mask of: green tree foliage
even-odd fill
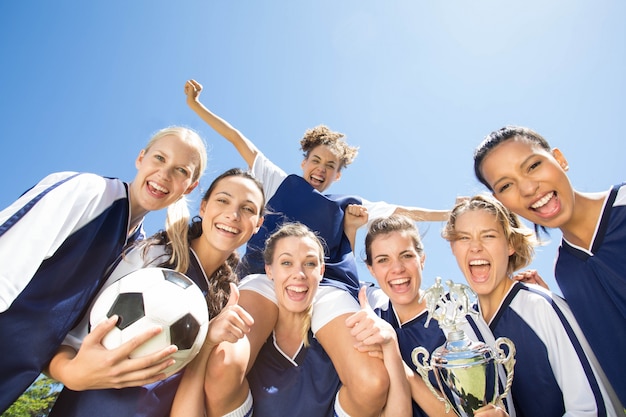
[[[59,383],[47,377],[41,375],[29,388],[1,417],[47,417],[56,399],[61,387]]]

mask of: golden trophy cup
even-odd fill
[[[416,347],[412,353],[412,360],[425,383],[437,398],[446,404],[446,413],[452,408],[459,417],[474,416],[474,411],[488,404],[500,404],[509,391],[513,380],[515,347],[510,339],[503,337],[496,339],[494,348],[482,342],[470,340],[460,327],[467,322],[466,314],[479,314],[471,306],[470,298],[475,298],[475,293],[466,285],[445,281],[449,289],[446,293],[438,276],[435,284],[425,292],[421,298],[426,300],[428,312],[427,327],[431,318],[435,318],[446,335],[446,342],[433,351],[432,355],[423,347]],[[500,394],[499,368],[501,364],[506,372],[506,381]],[[428,378],[430,370],[434,374],[439,390],[435,389]],[[507,346],[506,353],[502,346]]]

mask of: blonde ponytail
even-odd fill
[[[305,314],[302,321],[302,327],[301,331],[302,339],[304,347],[308,347],[309,343],[308,334],[311,327],[312,309],[312,305],[313,304],[309,305],[305,312]]]
[[[190,263],[189,250],[190,245],[188,239],[190,215],[187,203],[186,197],[183,196],[173,204],[168,207],[167,211],[167,215],[165,223],[165,229],[171,250],[171,256],[169,263],[176,271],[186,273]]]

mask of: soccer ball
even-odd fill
[[[164,268],[150,267],[132,272],[116,281],[102,291],[93,305],[90,315],[90,324],[91,328],[115,314],[119,316],[117,324],[101,341],[107,349],[113,349],[128,341],[154,325],[162,326],[163,331],[135,349],[130,355],[131,358],[138,358],[158,351],[174,343],[179,350],[171,356],[177,362],[163,371],[169,376],[181,369],[194,358],[199,351],[206,337],[209,321],[207,304],[199,287],[184,274]]]

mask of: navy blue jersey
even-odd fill
[[[0,213],[0,251],[3,267],[0,277],[0,345],[0,413],[7,409],[34,381],[56,352],[67,333],[78,321],[106,278],[106,271],[122,251],[127,242],[141,236],[141,229],[128,239],[130,203],[126,184],[119,180],[105,178],[92,174],[59,173],[50,175],[28,191],[13,204]]]
[[[74,391],[64,388],[60,394],[49,416],[54,417],[112,417],[168,417],[177,388],[182,378],[182,370],[162,381],[139,387],[133,387],[118,389],[106,389],[79,391]],[[111,274],[111,278],[106,285],[137,269],[145,266],[144,262],[137,262],[136,259],[139,252],[143,253],[142,248],[138,248],[126,257]],[[190,265],[185,274],[199,286],[202,292],[206,297],[208,290],[207,279],[194,253],[190,249]],[[152,246],[151,255],[157,252],[164,254],[162,246]],[[87,327],[89,314],[87,312],[81,326]],[[165,258],[157,256],[153,259],[156,266]],[[87,330],[83,328],[74,332],[84,336]]]
[[[334,196],[321,194],[301,177],[297,175],[289,175],[283,180],[273,196],[269,200],[266,205],[268,210],[261,228],[250,240],[247,245],[245,254],[241,263],[241,276],[257,273],[265,273],[263,257],[263,251],[266,239],[286,221],[299,221],[318,233],[322,237],[326,247],[325,268],[324,279],[321,285],[330,284],[349,290],[356,296],[359,288],[356,263],[349,241],[343,231],[344,210],[348,204],[361,204],[361,200],[357,197],[347,196]]]
[[[421,346],[428,350],[430,360],[434,351],[446,343],[446,336],[435,319],[430,320],[428,327],[424,327],[428,317],[426,310],[407,322],[400,324],[391,302],[378,311],[381,317],[392,325],[396,332],[402,357],[406,364],[417,373],[416,365],[412,361],[411,354],[416,347]],[[486,324],[470,322],[460,326],[469,339],[475,342],[481,342],[493,347],[495,341]],[[503,401],[505,407],[511,417],[516,417],[515,409],[510,404],[510,394]],[[413,417],[429,417],[413,400]],[[506,376],[503,369],[499,369],[500,375],[499,388],[502,393]],[[434,374],[430,371],[429,379],[433,387],[439,388]]]
[[[539,416],[552,417],[567,415],[590,415],[597,416],[614,415],[606,392],[591,360],[585,352],[586,344],[574,318],[564,300],[537,286],[528,286],[518,282],[511,288],[489,325],[495,337],[507,337],[513,342],[516,348],[514,375],[511,391],[516,411],[518,416],[529,417]]]
[[[597,225],[597,230],[592,242],[590,250],[575,246],[563,239],[559,252],[555,269],[556,280],[562,292],[596,356],[622,404],[626,404],[626,357],[624,353],[626,349],[626,185],[612,187]]]
[[[248,380],[254,401],[253,414],[256,417],[296,416],[301,417],[332,417],[334,401],[341,384],[338,376],[330,359],[322,347],[309,331],[309,347],[301,349],[294,359],[287,358],[275,344],[273,333],[268,339],[262,348],[251,370],[248,374]]]
[[[409,321],[401,325],[390,303],[389,308],[380,311],[381,318],[390,323],[396,331],[398,342],[403,360],[412,369],[416,372],[416,366],[412,361],[411,355],[414,348],[421,346],[427,349],[431,356],[435,349],[441,346],[445,343],[446,339],[445,335],[438,325],[437,321],[433,319],[429,324],[429,327],[424,327],[427,317],[427,312],[425,311]],[[414,400],[412,403],[414,417],[429,417],[425,413]],[[430,377],[431,384],[435,387],[439,386],[434,376],[431,372]]]

